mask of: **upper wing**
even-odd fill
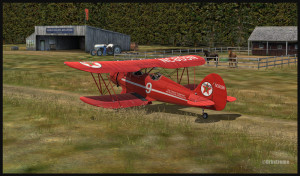
[[[101,73],[124,72],[134,72],[144,68],[157,67],[168,68],[170,69],[186,67],[196,66],[205,64],[205,59],[199,56],[195,55],[190,55],[186,56],[182,56],[163,58],[153,59],[141,60],[137,60],[115,61],[95,61],[73,62],[64,62],[64,64],[76,69],[94,73]]]
[[[86,103],[96,106],[105,108],[114,109],[125,108],[129,107],[138,106],[144,105],[151,104],[151,101],[149,101],[140,95],[136,93],[127,93],[125,94],[110,95],[98,96],[94,96],[80,97],[80,99]]]

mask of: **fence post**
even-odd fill
[[[283,57],[282,55],[281,62],[281,69],[283,66]]]
[[[180,57],[181,55],[181,48],[180,50]]]
[[[173,49],[172,51],[172,56],[173,54]]]
[[[268,68],[268,64],[269,58],[267,58],[266,64],[266,68]]]
[[[260,59],[260,58],[258,58],[258,69],[259,71]]]
[[[290,63],[290,59],[288,54],[288,67]]]
[[[189,48],[187,51],[188,55],[189,53]]]
[[[274,69],[276,65],[276,58],[278,57],[274,56]]]
[[[221,48],[221,54],[222,52],[222,46]]]

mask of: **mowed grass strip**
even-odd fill
[[[78,101],[78,96],[61,92],[21,88],[4,89],[3,100],[4,106],[3,123],[3,168],[5,173],[50,173],[54,172],[69,173],[75,172],[102,173],[151,173],[155,172],[164,173],[200,172],[205,173],[213,172],[222,173],[272,173],[276,172],[289,173],[297,173],[297,145],[294,140],[276,139],[271,136],[272,132],[266,134],[262,137],[249,136],[246,129],[232,129],[211,124],[206,128],[199,128],[189,118],[195,118],[188,115],[177,115],[160,112],[147,112],[144,107],[115,110],[108,110],[94,107]],[[263,160],[269,159],[280,160],[288,160],[290,164],[280,165],[271,165],[263,164]]]

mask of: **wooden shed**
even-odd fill
[[[93,49],[95,44],[108,44],[112,43],[121,47],[122,51],[126,51],[130,50],[130,36],[128,35],[116,32],[85,25],[80,26],[35,26],[35,32],[26,38],[26,46],[28,50],[60,50],[79,49],[84,50],[88,52]]]
[[[297,26],[258,26],[260,27],[256,27],[250,36],[248,40],[248,53],[249,55],[251,49],[253,55],[264,55],[277,56],[293,54],[297,54],[298,47],[297,40]]]

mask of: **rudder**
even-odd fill
[[[227,101],[227,93],[225,84],[221,76],[215,73],[211,73],[204,78],[194,91],[200,96],[204,97],[215,102],[215,105],[212,107],[207,109],[219,110],[217,111],[219,111],[224,109],[226,105]]]

